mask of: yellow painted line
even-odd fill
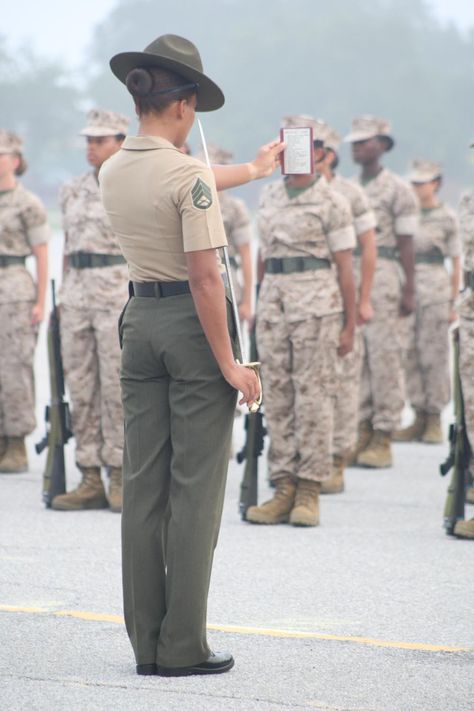
[[[279,638],[298,639],[310,639],[326,641],[336,641],[376,647],[431,652],[472,653],[474,649],[451,646],[377,639],[359,636],[338,635],[303,631],[215,624],[208,624],[208,630],[245,635],[254,635]],[[52,611],[44,608],[7,605],[0,605],[0,612],[52,615],[56,617],[69,617],[82,620],[120,624],[125,624],[122,615],[116,615],[84,611],[66,610]]]

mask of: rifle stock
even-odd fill
[[[257,504],[258,500],[258,459],[262,454],[264,446],[264,438],[267,432],[263,422],[263,413],[261,408],[256,412],[249,412],[245,417],[245,426],[246,438],[245,443],[242,449],[237,455],[236,459],[239,464],[245,462],[244,472],[240,487],[240,494],[239,509],[242,520],[246,520],[247,511],[249,507]],[[250,341],[250,362],[258,361],[258,355],[256,343],[255,329],[252,330]]]
[[[45,436],[35,447],[38,454],[48,447],[47,458],[43,478],[43,500],[47,508],[51,508],[51,503],[54,497],[66,491],[64,447],[68,440],[72,437],[70,412],[68,404],[65,400],[64,374],[61,353],[59,313],[55,295],[55,284],[54,279],[51,283],[52,289],[52,309],[49,320],[47,338],[50,390],[50,404],[46,407],[45,418],[47,431]]]
[[[447,460],[439,466],[442,477],[452,470],[451,479],[448,488],[444,511],[444,526],[448,535],[452,535],[457,521],[464,519],[465,511],[465,495],[468,482],[468,469],[470,460],[471,450],[467,435],[464,411],[464,403],[462,391],[462,386],[459,369],[459,332],[457,328],[453,333],[454,363],[453,383],[454,389],[455,423],[450,426],[449,434],[450,450]]]

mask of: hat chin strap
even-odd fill
[[[159,90],[156,90],[149,92],[148,96],[155,95],[162,95],[178,93],[185,90],[194,89],[197,91],[199,88],[199,83],[189,83],[183,85],[179,87],[172,88]]]

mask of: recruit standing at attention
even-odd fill
[[[275,497],[259,506],[249,507],[246,520],[258,524],[290,523],[296,526],[317,526],[319,522],[319,495],[322,483],[331,474],[334,405],[342,358],[352,351],[355,325],[355,295],[352,259],[355,238],[350,207],[346,199],[331,189],[325,178],[317,174],[292,175],[264,187],[258,209],[260,293],[257,308],[257,340],[265,389],[265,411],[270,439],[268,462],[270,477],[275,486]],[[285,118],[285,126],[313,127],[315,164],[324,158],[323,136],[318,122],[306,115]]]
[[[415,284],[416,304],[415,313],[408,319],[408,338],[405,368],[407,397],[415,412],[415,421],[410,425],[394,434],[395,441],[421,441],[434,444],[442,442],[441,414],[450,399],[449,346],[448,333],[449,325],[458,318],[454,306],[459,294],[461,266],[461,247],[456,216],[453,210],[440,201],[437,194],[441,185],[442,169],[439,163],[426,160],[415,160],[412,165],[409,177],[420,203],[420,225],[415,237]],[[451,276],[445,266],[445,259],[451,259]]]
[[[5,130],[0,130],[0,472],[11,473],[26,471],[28,466],[25,438],[36,427],[35,412],[34,357],[38,328],[44,316],[48,257],[47,244],[50,235],[45,208],[37,197],[21,185],[17,178],[26,171],[26,162],[22,156],[23,144],[18,135]],[[32,254],[36,259],[36,284],[25,266],[26,258]]]
[[[195,111],[212,111],[225,103],[221,90],[204,74],[198,50],[191,42],[174,35],[164,35],[153,42],[142,52],[124,52],[111,59],[112,70],[131,92],[139,118],[139,136],[126,138],[121,150],[101,167],[100,179],[104,205],[129,267],[133,295],[124,312],[120,328],[123,341],[121,380],[125,422],[124,491],[122,526],[124,607],[126,626],[135,654],[138,673],[173,676],[226,672],[234,663],[230,653],[211,653],[206,636],[206,608],[212,561],[220,523],[237,390],[243,393],[242,403],[252,403],[260,395],[256,374],[236,362],[235,328],[216,249],[227,244],[218,202],[217,189],[268,174],[275,168],[282,145],[274,143],[261,150],[259,162],[218,168],[215,174],[200,161],[180,151],[195,119]]]
[[[129,121],[125,116],[107,110],[91,110],[88,115],[87,126],[80,132],[87,140],[87,159],[93,170],[63,186],[60,197],[65,239],[64,279],[61,291],[61,341],[66,381],[71,396],[73,427],[76,445],[76,463],[82,474],[81,482],[75,490],[53,498],[52,509],[65,511],[109,508],[114,512],[121,512],[122,495],[123,417],[119,383],[120,351],[116,336],[116,322],[127,293],[128,274],[126,265],[101,201],[97,175],[102,163],[119,149],[125,136]],[[109,484],[106,492],[101,477],[102,466],[107,470]]]
[[[353,120],[351,133],[344,140],[352,144],[353,160],[362,167],[358,182],[365,190],[377,220],[377,263],[372,292],[374,315],[363,331],[364,350],[359,419],[359,438],[352,457],[359,466],[379,468],[392,466],[391,442],[393,433],[398,428],[403,405],[403,327],[400,320],[414,312],[414,255],[413,238],[418,225],[418,203],[410,186],[381,164],[382,156],[395,145],[388,122],[378,117],[364,116]]]

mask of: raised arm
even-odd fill
[[[258,179],[271,175],[280,164],[279,158],[280,154],[285,148],[285,144],[279,141],[273,141],[263,146],[258,150],[256,158],[252,161],[247,163],[230,165],[213,165],[212,168],[215,178],[216,184],[218,190],[223,190],[238,186],[249,182]]]

